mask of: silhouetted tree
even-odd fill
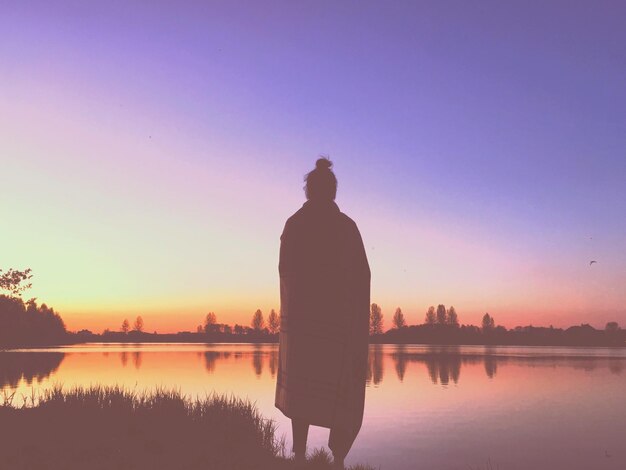
[[[235,325],[233,329],[235,335],[241,335],[244,333],[244,329],[242,325],[236,324]]]
[[[382,334],[383,330],[383,316],[381,308],[375,303],[371,303],[370,322],[370,335]]]
[[[495,321],[493,317],[492,317],[487,313],[484,314],[482,321],[482,328],[483,332],[486,332],[494,330],[495,326]]]
[[[204,329],[202,325],[198,325],[196,331],[198,333],[203,333],[204,331]]]
[[[280,328],[280,318],[278,314],[276,313],[274,309],[272,309],[269,315],[268,320],[268,324],[269,332],[272,334],[278,333],[278,332]]]
[[[5,272],[0,269],[0,289],[8,291],[10,296],[21,296],[22,292],[31,288],[32,287],[32,283],[21,285],[24,281],[30,280],[32,276],[30,267],[23,271],[15,270],[11,268]]]
[[[126,319],[124,319],[121,328],[122,333],[127,334],[130,328],[130,326],[129,321]]]
[[[440,325],[445,325],[447,322],[447,314],[445,306],[443,304],[439,304],[436,311],[437,323]]]
[[[434,306],[430,306],[427,311],[425,319],[425,323],[429,325],[433,325],[435,324],[437,319]]]
[[[263,329],[265,324],[264,318],[261,310],[257,309],[253,315],[252,322],[251,322],[253,330],[259,331]]]
[[[607,323],[605,327],[605,336],[606,340],[610,342],[610,344],[617,345],[623,345],[625,340],[626,340],[626,336],[621,335],[621,330],[617,322],[613,321]]]
[[[454,307],[452,305],[448,310],[447,314],[447,318],[448,324],[454,327],[458,327],[459,325],[458,316]]]
[[[38,306],[34,298],[25,303],[21,298],[0,295],[0,350],[3,346],[38,345],[49,345],[62,343],[67,340],[65,326],[61,317],[45,304]]]
[[[67,340],[67,334],[62,318],[45,304],[38,306],[34,298],[24,302],[20,297],[22,292],[31,287],[30,283],[22,286],[23,282],[28,280],[32,277],[30,269],[19,271],[10,269],[6,272],[0,271],[0,288],[9,292],[9,296],[0,294],[0,349],[6,346],[47,345],[59,344]]]
[[[213,312],[209,312],[208,314],[207,312],[204,322],[204,329],[205,333],[208,333],[216,331],[216,323],[217,319],[215,313]]]
[[[138,316],[135,321],[133,326],[133,330],[137,332],[142,332],[144,327],[144,322],[141,316]]]
[[[395,312],[393,318],[393,324],[395,328],[400,329],[406,326],[406,323],[405,318],[402,312],[400,307],[398,307]]]

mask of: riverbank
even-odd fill
[[[296,467],[293,461],[287,458],[283,439],[277,436],[275,423],[261,416],[253,404],[237,398],[214,395],[200,399],[192,400],[176,391],[159,389],[143,394],[121,388],[93,386],[65,391],[59,388],[46,391],[37,397],[27,397],[25,406],[16,407],[12,405],[13,397],[7,394],[0,396],[0,421],[5,432],[0,444],[0,468],[23,469],[37,468],[74,470],[83,469],[118,469],[123,470],[164,469],[235,469],[239,470],[268,469],[288,470],[299,468],[314,470],[331,469],[330,460],[325,452],[316,451],[305,467]],[[351,470],[368,470],[368,467],[358,466]]]

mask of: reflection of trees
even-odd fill
[[[242,351],[224,351],[208,350],[203,353],[206,371],[213,374],[217,363],[221,360],[227,360],[231,358],[237,361],[245,358],[247,361],[250,357],[255,376],[259,377],[262,375],[265,365],[264,363],[269,360],[269,369],[273,378],[276,375],[278,362],[278,350],[273,350],[267,351],[260,345],[255,345],[252,350]]]
[[[271,350],[269,354],[269,367],[271,376],[273,379],[276,375],[278,362],[278,350]]]
[[[399,346],[392,354],[395,363],[395,367],[398,378],[402,381],[406,372],[407,364],[411,362],[421,363],[425,364],[431,381],[435,384],[447,385],[451,380],[457,384],[460,376],[461,363],[466,359],[460,354],[460,349],[455,346],[429,346],[426,350],[416,351],[407,350],[406,346]]]
[[[259,377],[262,375],[263,365],[263,359],[260,353],[254,353],[252,356],[253,362],[253,366],[255,373],[256,376]]]
[[[220,356],[220,352],[216,351],[205,351],[204,356],[205,368],[208,373],[213,373],[215,369],[216,363]]]
[[[140,369],[142,362],[142,352],[138,350],[137,350],[133,352],[133,363],[136,369]]]
[[[404,346],[397,346],[389,353],[394,360],[396,371],[400,380],[404,378],[408,363],[413,362],[425,364],[430,380],[435,384],[445,385],[458,382],[462,365],[482,364],[486,375],[490,378],[494,378],[497,373],[498,367],[504,364],[515,364],[527,367],[567,367],[589,372],[601,367],[608,368],[613,374],[620,374],[626,367],[626,357],[601,357],[585,356],[581,357],[538,353],[531,355],[515,355],[502,352],[496,347],[486,347],[481,351],[463,351],[459,346],[441,346],[433,345],[423,348],[419,347],[415,349]]]
[[[497,363],[498,359],[496,355],[496,349],[492,346],[485,346],[484,351],[484,367],[486,375],[491,379],[496,375],[497,369]],[[493,318],[490,320],[493,321]],[[487,316],[487,314],[484,315]]]
[[[120,358],[122,366],[125,367],[126,367],[128,360],[128,354],[126,351],[122,351],[120,354]]]
[[[65,353],[57,352],[0,352],[0,387],[8,386],[14,388],[16,388],[22,378],[29,386],[35,379],[39,382],[48,377],[57,370],[64,358]]]
[[[260,345],[255,344],[252,353],[252,367],[254,368],[254,372],[257,377],[260,377],[263,372],[263,352]]]
[[[213,373],[215,369],[217,362],[221,359],[227,359],[231,356],[231,352],[217,351],[208,350],[203,353],[205,368],[208,373]]]
[[[435,384],[448,385],[451,378],[455,385],[459,381],[462,357],[459,353],[458,348],[450,347],[443,350],[438,350],[435,348],[429,348],[429,353],[424,358],[431,381]]]
[[[19,297],[0,295],[0,346],[6,347],[15,346],[60,344],[67,340],[65,326],[60,316],[52,309],[43,304],[38,306],[34,299],[25,302]]]
[[[406,345],[398,345],[394,355],[395,370],[399,380],[402,382],[404,378],[406,371],[407,364]]]
[[[487,375],[489,378],[493,378],[495,375],[497,371],[497,360],[496,356],[491,355],[488,355],[484,356],[484,365],[485,371]]]
[[[383,379],[384,370],[383,363],[383,346],[379,344],[375,344],[370,347],[368,357],[367,382],[376,385],[380,384]]]

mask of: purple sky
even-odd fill
[[[454,304],[463,322],[477,322],[486,310],[507,326],[527,323],[565,325],[587,321],[599,327],[614,319],[626,325],[626,5],[622,2],[133,2],[52,2],[4,1],[0,7],[0,190],[6,224],[0,234],[0,268],[31,266],[35,272],[35,294],[64,313],[71,327],[100,327],[139,312],[158,329],[193,328],[210,309],[223,321],[247,321],[254,309],[278,308],[276,261],[279,236],[285,219],[302,204],[302,176],[311,169],[318,154],[328,154],[335,164],[340,186],[337,203],[361,226],[373,271],[373,297],[389,318],[399,304],[412,322],[421,322],[428,304]]]

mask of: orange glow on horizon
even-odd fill
[[[217,322],[232,325],[238,324],[250,327],[252,316],[257,308],[261,309],[266,319],[272,309],[279,313],[279,302],[274,303],[254,304],[250,303],[246,309],[224,307],[220,308],[189,306],[182,308],[160,309],[124,308],[67,310],[66,312],[56,309],[61,315],[69,331],[77,331],[87,329],[95,333],[100,333],[104,330],[119,331],[124,319],[128,319],[131,325],[137,316],[141,315],[145,323],[144,332],[175,333],[183,331],[195,332],[198,325],[202,325],[206,314],[213,311],[217,317]],[[480,326],[485,311],[495,317],[496,324],[509,328],[528,325],[561,328],[587,323],[599,329],[603,329],[608,320],[599,319],[590,317],[585,310],[577,311],[548,312],[495,309],[466,311],[454,304],[461,324]],[[423,307],[406,308],[400,305],[409,325],[423,324],[428,304]],[[385,330],[391,328],[391,319],[397,305],[379,303],[383,309]]]

